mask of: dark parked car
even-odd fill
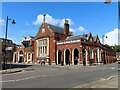
[[[120,60],[118,60],[118,64],[120,64]]]
[[[120,63],[120,58],[117,58],[117,61],[119,65]]]

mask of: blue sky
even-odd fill
[[[9,20],[8,34],[8,38],[12,39],[18,44],[19,44],[22,37],[23,36],[27,36],[28,34],[34,36],[36,35],[39,29],[40,25],[42,21],[38,21],[42,19],[41,15],[45,13],[47,14],[46,19],[47,22],[53,24],[57,26],[64,27],[61,25],[63,20],[66,19],[70,20],[70,31],[71,29],[74,33],[74,35],[76,35],[91,32],[95,35],[98,34],[101,39],[101,36],[113,32],[114,34],[116,29],[117,31],[118,25],[118,11],[117,2],[113,2],[108,5],[107,5],[102,2],[74,2],[76,3],[64,2],[65,3],[59,2],[54,3],[52,2],[44,2],[46,3],[40,2],[34,2],[36,3],[30,2],[3,2],[2,5],[2,19],[1,21],[5,24],[2,24],[2,38],[5,34],[5,30],[6,16],[9,16],[9,18],[14,19],[16,20],[16,24],[14,25],[11,24]],[[113,36],[109,36],[110,38],[115,37]],[[37,18],[38,14],[40,16]],[[108,43],[109,44],[111,41],[108,42]]]

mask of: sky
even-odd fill
[[[13,40],[16,44],[20,44],[20,41],[23,36],[29,36],[27,35],[35,36],[37,33],[40,27],[43,20],[43,14],[46,14],[46,22],[63,28],[64,20],[67,19],[69,20],[70,27],[70,31],[72,31],[74,35],[84,34],[87,33],[91,32],[93,35],[93,36],[98,35],[101,41],[102,41],[102,35],[107,36],[107,38],[104,37],[104,44],[113,45],[118,44],[118,6],[117,2],[113,2],[109,4],[105,4],[104,2],[2,2],[2,17],[0,17],[0,26],[2,26],[2,33],[1,37],[4,37],[5,35],[5,31],[6,27],[5,26],[6,22],[6,18],[7,16],[11,19],[15,19],[16,23],[16,24],[13,25],[9,19],[8,32],[8,38]]]

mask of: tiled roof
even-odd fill
[[[46,23],[45,23],[48,27],[49,28],[54,32],[56,33],[63,34],[64,34],[64,29],[50,24]]]
[[[80,39],[87,40],[87,34],[83,34],[83,35],[71,36],[67,37],[66,40],[73,40]]]
[[[95,42],[97,38],[97,36],[94,36],[93,39]]]
[[[5,42],[6,40],[6,43],[11,43],[12,44],[13,43],[12,40],[8,39],[7,40],[3,38],[0,38],[0,42]]]
[[[34,36],[32,36],[29,35],[33,40]]]
[[[23,41],[22,44],[23,44],[25,48],[30,46],[30,41]]]

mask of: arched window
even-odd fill
[[[23,54],[23,51],[20,51],[20,54]]]
[[[28,55],[28,59],[30,59],[30,52]]]

